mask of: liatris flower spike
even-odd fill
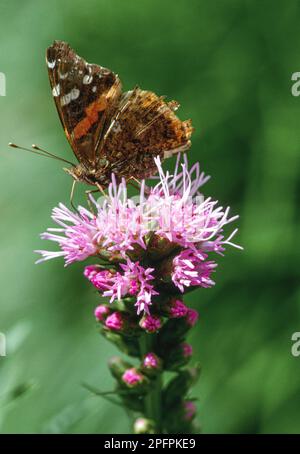
[[[159,178],[151,188],[142,180],[138,197],[128,198],[126,181],[118,182],[113,174],[106,195],[96,201],[91,197],[92,211],[80,206],[75,213],[62,204],[53,209],[52,218],[59,228],[50,228],[40,236],[58,244],[59,250],[55,252],[37,251],[41,256],[38,262],[58,257],[64,258],[65,266],[77,261],[94,260],[94,264],[85,267],[84,275],[107,302],[97,305],[94,313],[101,333],[123,352],[139,361],[138,366],[128,363],[119,358],[114,358],[108,366],[116,380],[115,394],[119,397],[121,404],[134,413],[136,418],[133,429],[137,433],[192,433],[195,428],[194,424],[196,409],[194,401],[186,398],[198,375],[198,369],[187,369],[193,353],[192,346],[186,342],[186,337],[198,319],[198,312],[183,302],[186,293],[198,288],[207,289],[215,285],[214,277],[217,266],[216,256],[224,255],[227,245],[242,249],[232,241],[237,229],[225,237],[224,228],[239,217],[229,217],[229,208],[224,209],[215,201],[202,195],[200,189],[208,179],[196,163],[190,170],[185,156],[183,162],[178,158],[174,174],[164,173],[159,157],[155,159]],[[175,377],[164,386],[162,378],[165,370],[175,371]]]

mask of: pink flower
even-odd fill
[[[226,245],[238,246],[231,241],[237,230],[234,230],[226,240],[223,231],[226,225],[237,219],[237,216],[229,217],[229,208],[224,209],[209,198],[204,198],[199,190],[208,179],[196,163],[189,171],[186,157],[182,164],[178,158],[174,174],[164,173],[159,156],[155,160],[159,176],[157,184],[152,188],[145,186],[145,181],[141,182],[139,197],[128,199],[125,179],[118,184],[114,175],[108,188],[108,193],[98,203],[91,197],[96,213],[91,212],[80,206],[76,214],[61,204],[53,210],[52,217],[59,227],[48,229],[41,238],[57,242],[60,248],[58,252],[38,251],[42,256],[38,262],[61,256],[67,265],[73,262],[84,260],[91,256],[98,256],[102,265],[93,265],[86,267],[84,274],[100,292],[102,296],[109,297],[111,302],[130,296],[134,298],[138,314],[143,313],[149,314],[154,296],[158,295],[157,284],[169,284],[170,280],[183,292],[188,287],[211,287],[214,283],[210,276],[217,265],[214,261],[208,259],[208,255],[214,253],[223,254]],[[184,316],[185,306],[179,303],[170,310],[170,317],[176,318]],[[166,281],[159,273],[159,263],[169,260],[170,267],[167,271]],[[170,253],[178,249],[182,250],[172,261]],[[162,247],[151,251],[151,241]],[[155,268],[150,266],[155,262]]]
[[[98,321],[102,321],[106,319],[107,317],[111,312],[110,308],[104,304],[100,304],[102,305],[97,306],[94,312],[95,317]]]
[[[156,234],[166,238],[171,242],[176,243],[184,247],[195,247],[200,248],[203,242],[208,243],[211,249],[211,243],[218,242],[218,249],[227,244],[241,248],[230,241],[238,230],[235,230],[227,240],[221,234],[224,227],[238,218],[238,216],[229,218],[229,208],[218,207],[216,201],[213,201],[209,198],[205,199],[199,191],[199,188],[209,179],[202,173],[200,174],[199,164],[193,166],[189,172],[186,158],[182,166],[182,171],[178,174],[179,162],[178,158],[177,165],[174,174],[164,173],[161,166],[160,158],[158,156],[155,160],[159,174],[159,182],[152,190],[148,200],[148,204],[152,204],[152,208]]]
[[[193,350],[192,345],[187,343],[183,343],[181,346],[183,354],[184,357],[187,358],[191,356],[192,356]]]
[[[52,218],[61,227],[54,229],[49,229],[41,235],[43,239],[47,239],[58,243],[60,247],[60,252],[36,251],[43,256],[38,262],[61,256],[65,258],[66,265],[76,261],[83,260],[104,250],[112,256],[120,254],[123,258],[137,245],[146,250],[145,237],[152,232],[158,236],[166,239],[183,247],[194,248],[222,253],[226,244],[241,248],[230,241],[238,230],[234,230],[226,240],[223,234],[224,227],[238,218],[238,216],[229,217],[229,208],[224,209],[209,198],[204,199],[199,190],[208,178],[200,171],[199,164],[195,164],[189,171],[186,158],[181,165],[182,169],[179,173],[179,158],[173,175],[163,172],[159,156],[155,160],[159,175],[159,180],[155,188],[145,190],[145,181],[141,183],[140,193],[137,200],[128,198],[126,184],[124,180],[118,185],[113,174],[108,190],[108,195],[102,198],[101,204],[91,198],[97,211],[95,215],[82,207],[78,208],[79,213],[74,213],[61,204],[53,210]]]
[[[64,257],[66,266],[75,261],[81,261],[97,253],[97,244],[95,241],[95,235],[97,231],[93,214],[82,207],[78,208],[79,213],[74,213],[62,204],[60,203],[58,207],[53,209],[52,218],[61,228],[50,228],[45,232],[40,235],[42,239],[50,240],[58,243],[62,251],[52,252],[42,250],[34,251],[41,254],[42,258],[35,263],[39,263],[57,257]]]
[[[140,262],[133,262],[128,258],[126,264],[120,264],[123,273],[117,273],[112,280],[107,290],[103,294],[103,296],[109,296],[112,303],[116,299],[120,300],[123,297],[127,295],[136,295],[137,299],[136,304],[138,314],[143,311],[149,313],[149,307],[151,304],[151,297],[158,294],[151,282],[155,278],[151,273],[155,270],[152,268],[145,268],[138,264]]]
[[[147,315],[144,315],[139,324],[140,324],[140,327],[149,333],[154,333],[158,331],[161,327],[162,325],[161,320],[159,317],[146,314]]]
[[[133,387],[137,385],[137,384],[141,384],[144,380],[144,376],[137,371],[136,368],[130,368],[132,369],[128,369],[123,373],[122,378],[123,382],[127,384],[129,387]]]
[[[209,277],[217,265],[214,261],[205,261],[207,255],[202,252],[188,249],[182,251],[179,255],[174,258],[173,263],[173,268],[172,279],[174,284],[179,288],[181,292],[184,292],[184,287],[197,286],[207,288],[212,286],[216,283]]]
[[[199,315],[197,311],[193,309],[188,309],[187,315],[186,316],[186,320],[189,326],[193,327],[197,322],[199,317]]]
[[[114,272],[110,270],[104,270],[100,267],[96,265],[88,266],[85,269],[84,274],[101,293],[105,297],[110,297],[111,304],[115,299],[119,300],[126,296],[137,296],[136,305],[138,314],[142,311],[149,313],[149,306],[152,304],[151,297],[158,294],[151,282],[154,278],[152,273],[155,269],[151,268],[145,268],[138,264],[140,262],[133,262],[128,258],[126,264],[120,263],[121,272]]]
[[[199,162],[195,163],[189,170],[188,167],[188,160],[186,155],[183,155],[183,165],[181,162],[182,155],[178,154],[174,172],[171,176],[168,171],[165,175],[161,166],[160,157],[156,158],[156,164],[158,169],[159,175],[151,178],[154,180],[160,180],[158,184],[154,187],[154,192],[163,194],[166,190],[166,186],[170,193],[182,195],[186,187],[187,180],[191,183],[190,188],[190,194],[193,196],[197,194],[199,190],[210,178],[210,176],[206,176],[204,172],[200,172],[200,166]],[[182,171],[180,171],[180,164],[182,168]],[[166,181],[166,185],[162,184]]]
[[[144,240],[145,235],[149,232],[147,217],[143,212],[144,208],[144,183],[141,184],[141,189],[138,201],[127,198],[127,189],[125,179],[118,185],[115,177],[112,173],[112,180],[108,189],[108,195],[101,205],[96,203],[98,214],[96,219],[97,231],[96,239],[102,243],[105,248],[112,253],[115,252],[125,256],[128,251],[132,250],[136,243],[145,249],[146,247]]]
[[[114,312],[106,318],[105,325],[107,328],[113,331],[120,331],[122,330],[124,326],[124,322],[123,317],[121,312]]]

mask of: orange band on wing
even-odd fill
[[[75,139],[79,139],[84,136],[88,132],[92,125],[94,125],[98,120],[98,112],[105,110],[107,106],[107,101],[106,96],[102,95],[95,101],[88,106],[85,110],[86,116],[78,123],[74,129],[73,133]]]

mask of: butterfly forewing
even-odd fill
[[[89,168],[96,168],[96,151],[107,124],[110,120],[121,93],[121,85],[117,76],[111,71],[103,67],[88,63],[74,52],[67,43],[56,41],[47,49],[46,58],[50,82],[55,103],[68,140],[79,162]]]

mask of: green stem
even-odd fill
[[[161,433],[161,401],[162,381],[162,373],[158,373],[160,374],[156,377],[155,387],[153,392],[154,408],[155,419],[158,433]]]
[[[145,397],[145,407],[146,417],[147,417],[155,422],[157,433],[161,433],[161,400],[162,378],[162,373],[159,374],[155,379],[153,386],[150,390]],[[153,351],[152,345],[155,334],[148,334],[146,333],[141,336],[140,341],[140,348],[141,356]]]

